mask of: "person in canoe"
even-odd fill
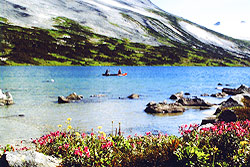
[[[108,68],[105,73],[106,76],[110,75],[110,70]]]
[[[118,70],[118,75],[122,74],[121,69]]]

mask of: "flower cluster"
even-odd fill
[[[180,137],[161,134],[155,134],[151,132],[146,132],[145,135],[140,135],[136,134],[133,136],[130,135],[125,137],[120,133],[113,135],[106,135],[106,132],[101,131],[102,127],[100,125],[95,132],[92,128],[92,133],[87,133],[76,131],[73,127],[69,128],[71,119],[66,120],[66,128],[62,130],[63,126],[58,126],[59,130],[43,136],[33,141],[36,145],[37,152],[38,151],[48,155],[53,155],[62,159],[62,166],[142,166],[227,166],[250,166],[250,125],[250,121],[248,120],[228,123],[222,122],[206,127],[201,127],[197,124],[182,125],[179,130],[181,135]]]
[[[204,164],[213,166],[215,165],[219,166],[226,162],[230,166],[240,166],[246,162],[250,163],[250,146],[249,142],[250,136],[249,137],[250,127],[250,123],[249,119],[244,121],[230,122],[229,123],[221,122],[215,124],[211,126],[204,127],[200,127],[196,125],[185,125],[181,126],[179,130],[182,135],[182,143],[181,147],[177,150],[176,155],[178,155],[180,160],[190,165],[190,163],[195,164],[199,166]]]

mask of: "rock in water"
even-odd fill
[[[213,105],[207,102],[206,102],[202,99],[195,97],[196,98],[191,99],[193,98],[182,98],[177,101],[179,103],[183,105],[184,106],[204,106],[209,107],[213,106]]]
[[[184,112],[185,110],[185,109],[181,104],[177,103],[172,103],[168,104],[164,101],[165,102],[159,103],[151,102],[147,104],[147,108],[146,106],[145,112],[150,113],[173,113]]]
[[[41,153],[39,153],[35,151],[18,151],[14,152],[7,152],[1,157],[0,164],[1,167],[7,164],[7,166],[12,167],[26,167],[24,166],[31,167],[55,167],[59,166],[61,161],[60,160],[50,156],[47,156]]]
[[[131,95],[127,97],[130,99],[138,99],[139,97],[139,95],[137,94],[131,94]]]
[[[68,103],[80,100],[84,99],[83,98],[83,96],[81,95],[77,95],[75,92],[71,94],[65,98],[64,96],[58,96],[58,103]]]
[[[205,97],[210,95],[206,93],[202,93],[204,94],[199,95]]]
[[[222,92],[224,92],[228,94],[229,95],[235,95],[239,94],[248,93],[249,95],[250,91],[250,88],[245,85],[241,85],[240,87],[236,89],[224,88],[223,87]]]
[[[69,103],[70,101],[66,98],[63,96],[58,96],[58,103]]]
[[[183,92],[179,92],[170,96],[170,99],[176,100],[177,99],[183,98]]]
[[[224,92],[221,93],[220,91],[219,93],[213,94],[211,94],[211,97],[222,98],[223,98],[227,96],[229,95]]]
[[[3,93],[1,89],[0,90],[0,106],[7,105],[15,104],[14,103],[13,98],[10,92]]]

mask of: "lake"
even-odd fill
[[[6,106],[0,107],[0,144],[10,143],[17,140],[39,137],[46,133],[56,130],[58,124],[64,125],[67,118],[72,118],[72,126],[89,133],[93,127],[96,131],[98,126],[102,126],[105,133],[111,133],[112,121],[114,121],[114,127],[118,127],[120,121],[123,135],[144,134],[149,131],[156,133],[160,132],[178,135],[178,127],[183,124],[198,123],[206,116],[208,111],[204,110],[190,109],[181,114],[165,114],[155,115],[144,113],[145,105],[151,101],[161,102],[166,99],[169,102],[174,102],[169,99],[170,95],[181,91],[190,93],[190,96],[199,96],[204,93],[212,94],[222,91],[215,89],[218,83],[229,84],[231,88],[239,87],[241,84],[250,85],[250,68],[242,67],[137,67],[52,67],[30,66],[12,67],[0,66],[0,87],[4,92],[8,91],[12,94],[15,104],[10,106]],[[67,104],[57,104],[57,97],[61,95],[66,96],[73,92],[84,96],[84,100],[80,102]],[[101,75],[108,68],[113,73],[117,73],[119,68],[128,73],[126,77],[106,77]],[[210,97],[203,98],[210,103],[218,103],[226,99],[218,99]],[[139,94],[141,98],[132,100],[125,98],[133,93]],[[107,97],[90,97],[90,95],[104,94]],[[24,114],[24,117],[14,117],[19,114]],[[54,82],[45,82],[53,78]]]

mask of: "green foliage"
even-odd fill
[[[165,36],[153,30],[150,26],[150,24],[156,24],[166,29],[162,23],[155,19],[149,17],[145,18],[151,23],[146,26],[144,26],[127,14],[121,14],[124,18],[139,25],[145,30],[146,34],[153,36],[159,41],[166,44],[161,46],[154,46],[138,43],[134,43],[126,39],[118,39],[105,36],[94,33],[89,27],[83,26],[73,20],[63,17],[54,18],[54,22],[55,24],[53,29],[30,28],[26,28],[9,24],[7,19],[3,18],[0,18],[0,28],[1,32],[0,37],[0,56],[8,59],[5,61],[0,61],[1,65],[71,65],[89,66],[102,65],[127,65],[132,66],[153,65],[170,66],[168,65],[183,66],[250,66],[250,60],[246,59],[236,58],[228,54],[227,52],[220,48],[215,49],[204,45],[202,49],[192,47],[187,44],[182,44],[172,40]],[[175,27],[179,26],[174,17],[167,16],[171,21]],[[117,26],[115,23],[109,23],[115,26]],[[198,43],[199,45],[203,45],[202,43]]]

